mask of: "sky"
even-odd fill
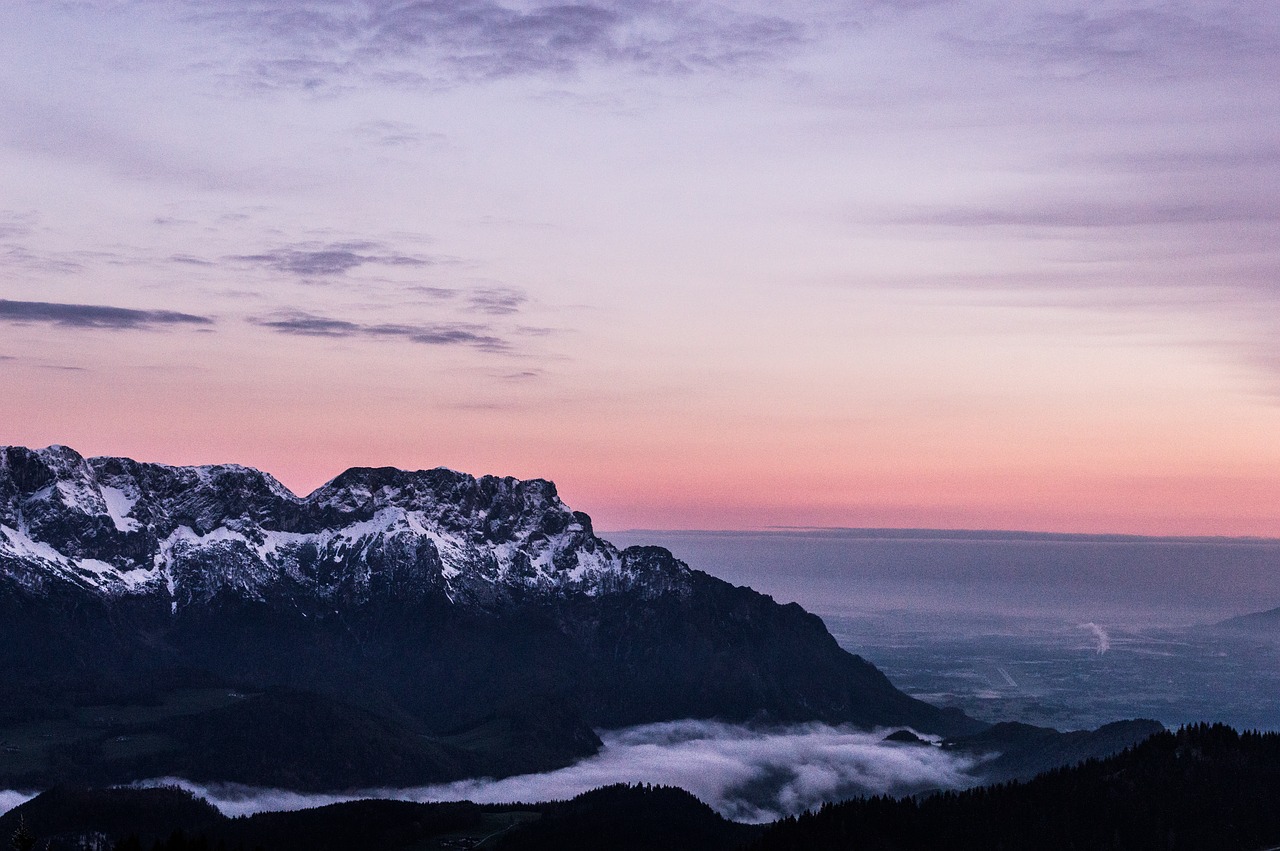
[[[1174,2],[898,0],[539,2],[535,0],[10,0],[0,5],[0,444],[50,445],[174,464],[236,462],[264,468],[302,495],[353,464],[552,478],[569,505],[592,514],[599,529],[755,529],[777,526],[982,528],[1179,535],[1280,535],[1280,85],[1280,6],[1261,0]]]

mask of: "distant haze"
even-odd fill
[[[634,531],[605,533],[616,545],[655,544],[667,547],[692,566],[735,583],[748,585],[783,602],[797,602],[819,614],[844,615],[889,610],[1045,615],[1075,618],[1088,627],[1095,618],[1107,617],[1118,623],[1150,622],[1183,623],[1205,622],[1280,606],[1280,539],[1155,539],[1028,534],[1024,533],[867,530],[801,530],[766,532],[674,532]]]

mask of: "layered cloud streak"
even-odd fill
[[[487,326],[471,324],[448,323],[396,324],[364,324],[297,311],[252,319],[253,324],[279,333],[303,336],[381,340],[402,340],[413,343],[429,345],[463,345],[490,352],[504,352],[511,348],[510,343],[493,333]]]
[[[73,328],[92,329],[134,330],[151,329],[169,326],[210,326],[214,324],[212,318],[168,310],[143,310],[103,305],[19,301],[0,299],[0,321],[20,324],[41,323]]]

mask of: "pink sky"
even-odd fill
[[[1271,4],[868,4],[860,11],[827,2],[669,6],[598,2],[589,26],[553,4],[478,2],[478,27],[442,12],[426,25],[387,0],[331,4],[301,24],[288,0],[266,14],[242,1],[54,5],[22,0],[0,10],[0,441],[175,463],[237,462],[262,467],[303,493],[349,466],[379,464],[549,478],[603,529],[824,525],[1280,536],[1280,93],[1280,15]]]

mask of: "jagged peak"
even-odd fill
[[[0,481],[0,574],[6,558],[48,565],[80,584],[131,594],[167,587],[175,602],[185,586],[208,598],[231,586],[256,599],[285,587],[323,594],[363,594],[387,582],[434,588],[452,599],[544,590],[606,593],[646,583],[655,589],[671,589],[688,570],[664,551],[665,558],[636,553],[626,556],[594,534],[590,517],[563,504],[552,481],[487,475],[478,477],[441,467],[417,471],[388,467],[351,467],[305,497],[296,495],[268,473],[239,464],[172,466],[107,456],[88,459],[65,447],[39,451],[13,447],[3,450]]]
[[[92,471],[84,457],[69,447],[56,444],[40,449],[32,449],[21,446],[6,446],[0,449],[0,468],[8,471],[10,476],[20,488],[35,491],[48,486],[59,480],[92,478]]]
[[[295,502],[301,499],[271,474],[253,467],[231,463],[192,465],[172,465],[149,462],[140,462],[129,458],[114,456],[97,456],[88,459],[88,463],[99,477],[141,483],[163,477],[172,477],[191,487],[212,487],[223,486],[229,483],[241,487],[248,485],[264,490],[286,501]]]
[[[352,504],[352,500],[381,502],[404,496],[407,490],[410,497],[429,495],[454,501],[464,500],[484,505],[506,502],[516,499],[549,507],[563,508],[554,482],[540,478],[524,479],[486,475],[478,477],[444,467],[413,471],[384,465],[380,467],[350,467],[305,497],[304,501],[321,505],[339,505]]]
[[[414,470],[388,466],[352,466],[304,496],[297,494],[268,472],[251,466],[234,463],[178,465],[139,461],[123,456],[85,456],[69,446],[54,444],[39,450],[17,445],[0,446],[0,467],[12,476],[24,466],[37,465],[46,479],[40,486],[47,486],[52,478],[60,479],[75,478],[94,480],[100,477],[141,479],[148,474],[170,475],[184,480],[183,485],[252,484],[262,487],[284,500],[325,504],[344,492],[363,491],[386,498],[397,489],[408,486],[445,496],[464,495],[486,503],[516,499],[529,503],[566,508],[560,500],[555,483],[543,478],[522,479],[509,476],[485,475],[478,476],[444,467]],[[40,488],[19,483],[21,490],[31,492]]]

